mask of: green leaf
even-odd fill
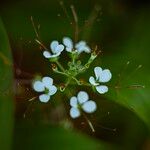
[[[145,123],[149,129],[150,131],[150,116],[149,118],[150,110],[150,72],[149,67],[150,61],[149,60],[150,53],[149,49],[150,45],[149,38],[150,40],[150,28],[149,30],[150,22],[146,17],[147,15],[145,11],[145,14],[139,15],[138,19],[133,20],[134,24],[134,26],[132,30],[130,38],[124,41],[120,48],[120,52],[113,54],[110,56],[105,58],[104,62],[105,62],[106,66],[110,68],[112,70],[113,74],[113,79],[112,84],[114,88],[115,83],[119,80],[118,74],[121,74],[120,83],[119,85],[121,88],[117,90],[111,87],[108,96],[109,99],[126,107],[132,111],[140,117]],[[140,65],[144,66],[140,69],[136,69]],[[127,61],[130,61],[130,64],[126,65]],[[142,88],[143,85],[146,88]],[[110,60],[108,65],[108,60]],[[133,85],[138,85],[137,87]]]
[[[13,89],[12,82],[13,78],[12,67],[12,61],[10,48],[8,38],[4,27],[1,18],[0,20],[0,149],[3,150],[7,150],[11,149],[12,140],[13,122]]]
[[[58,126],[42,125],[38,125],[34,124],[34,125],[23,123],[25,124],[20,125],[17,127],[16,128],[15,141],[14,146],[14,150],[18,149],[19,150],[32,150],[34,149],[39,150],[43,149],[44,150],[48,149],[65,150],[78,150],[76,149],[85,150],[95,150],[99,149],[104,150],[109,150],[117,149],[114,145],[108,144],[104,142],[99,141],[92,139],[91,138],[81,134],[82,133],[74,132],[70,131],[72,130],[67,130],[62,128]]]

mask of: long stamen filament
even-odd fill
[[[94,133],[95,131],[94,127],[92,123],[87,117],[84,113],[83,115],[89,126],[92,132]]]

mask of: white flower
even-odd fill
[[[112,77],[112,75],[109,69],[104,69],[103,71],[101,67],[95,67],[94,70],[94,74],[95,72],[96,80],[92,75],[89,79],[89,82],[94,86],[95,86],[97,91],[101,94],[103,94],[107,92],[108,92],[108,87],[104,85],[100,85],[100,83],[105,83],[109,81],[110,81],[110,80]]]
[[[66,51],[68,52],[72,52],[73,50],[73,43],[72,39],[71,39],[68,37],[64,37],[63,39],[63,43],[66,47]]]
[[[85,41],[82,41],[78,42],[75,46],[75,47],[77,50],[79,54],[83,52],[90,53],[91,51],[90,47],[87,45]]]
[[[75,51],[79,53],[78,54],[82,53],[83,52],[90,53],[91,51],[90,47],[88,46],[87,45],[85,41],[81,41],[75,44]],[[73,49],[74,47],[72,39],[68,37],[64,37],[63,39],[63,43],[66,47],[66,51],[69,52],[73,52]]]
[[[52,55],[49,51],[45,50],[43,53],[44,57],[47,58],[54,58],[59,56],[64,49],[64,45],[58,43],[60,42],[57,41],[53,41],[50,45],[50,46],[52,53]]]
[[[92,112],[96,111],[96,109],[97,107],[95,102],[91,100],[89,100],[89,98],[88,94],[84,91],[80,91],[77,96],[78,97],[73,96],[72,98],[71,96],[70,103],[71,107],[70,112],[70,116],[73,118],[78,118],[81,114],[81,108],[84,112],[89,113],[94,113]]]
[[[53,79],[49,77],[44,77],[43,76],[42,81],[38,81],[40,80],[34,82],[33,85],[33,89],[37,92],[42,92],[44,93],[40,95],[39,98],[40,101],[45,103],[49,101],[52,95],[54,95],[57,91],[57,87],[53,85]]]

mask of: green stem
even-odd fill
[[[72,78],[76,81],[77,85],[81,86],[84,86],[91,87],[92,85],[88,83],[80,83],[80,81],[74,78]],[[71,85],[76,85],[75,83],[71,83]]]
[[[86,86],[91,87],[92,85],[86,82],[82,84],[82,85]]]
[[[70,81],[73,79],[69,77],[65,85],[66,88],[70,83]]]
[[[68,74],[57,70],[54,71],[54,72],[68,77]]]
[[[65,69],[64,68],[59,61],[56,61],[56,63],[60,69],[64,72],[65,72]]]
[[[75,66],[75,62],[76,58],[75,54],[73,54],[72,58],[72,62]]]
[[[83,67],[80,71],[86,71],[90,66],[97,56],[98,55],[94,56],[92,54],[88,61]]]
[[[80,85],[81,85],[80,81],[75,77],[72,77],[73,80],[76,81],[77,84]]]

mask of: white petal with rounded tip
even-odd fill
[[[79,46],[81,47],[77,48],[77,50],[79,54],[83,52],[85,48],[85,46]]]
[[[60,53],[64,50],[64,46],[61,44],[57,46],[53,52],[55,54]]]
[[[73,49],[73,43],[71,39],[72,38],[66,37],[63,38],[63,43],[67,48],[72,49]]]
[[[47,58],[51,58],[52,55],[51,54],[49,51],[44,51],[43,54],[44,57]]]
[[[78,54],[81,54],[83,51],[79,49],[77,49]]]
[[[73,118],[74,119],[79,117],[80,116],[80,112],[79,109],[72,107],[70,110],[70,114],[71,118]]]
[[[102,74],[102,68],[100,67],[96,67],[95,66],[94,71],[96,78],[97,81],[99,79],[101,74]]]
[[[72,52],[73,49],[66,47],[66,51],[68,52]]]
[[[90,53],[91,49],[87,46],[82,45],[78,47],[77,50],[79,54],[83,52]]]
[[[42,81],[45,87],[48,87],[52,85],[53,83],[53,79],[49,77],[44,77],[43,76]]]
[[[51,52],[55,51],[55,49],[59,44],[59,42],[57,41],[52,41],[50,45],[51,50],[53,51]]]
[[[108,92],[108,87],[103,85],[99,86],[97,86],[96,89],[100,94],[104,94],[104,93]]]
[[[84,49],[84,50],[86,53],[90,53],[91,51],[90,47],[89,46],[85,46]]]
[[[54,95],[57,91],[57,87],[53,85],[48,87],[49,91],[48,95]]]
[[[74,96],[73,97],[72,96],[70,100],[70,104],[72,107],[76,107],[77,109],[78,104],[77,99],[78,98]]]
[[[50,59],[51,58],[54,58],[59,56],[61,53],[59,53],[51,55]]]
[[[97,107],[95,102],[91,100],[86,102],[82,105],[82,109],[87,113],[94,113],[92,112],[96,111]]]
[[[35,81],[33,84],[33,89],[38,92],[43,92],[45,89],[44,84],[40,81]]]
[[[78,48],[82,47],[86,45],[86,42],[85,41],[82,41],[78,42],[75,46],[76,49],[80,49]]]
[[[112,77],[112,75],[109,69],[105,69],[105,71],[104,69],[100,75],[99,81],[105,83],[103,82],[108,82]]]
[[[78,102],[81,104],[85,102],[89,99],[89,97],[87,93],[88,92],[82,91],[80,91],[77,96]]]
[[[100,84],[96,83],[96,81],[94,77],[92,75],[89,79],[89,82],[93,85],[95,86],[98,85]]]
[[[42,102],[46,103],[50,100],[50,96],[46,94],[43,94],[39,96],[39,100]]]

